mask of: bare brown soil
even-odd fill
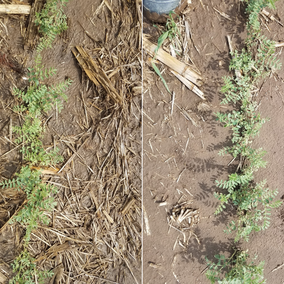
[[[55,110],[45,115],[43,122],[46,126],[44,141],[46,147],[59,146],[65,162],[58,166],[61,174],[54,176],[44,176],[45,181],[58,187],[60,191],[56,197],[57,207],[51,214],[47,213],[51,221],[48,226],[42,225],[33,233],[29,248],[39,267],[54,271],[55,275],[48,283],[141,283],[141,179],[140,175],[141,169],[141,95],[140,34],[141,26],[137,4],[127,1],[109,1],[109,8],[102,0],[90,0],[80,1],[70,0],[65,9],[68,20],[68,30],[56,40],[52,49],[44,52],[44,63],[46,67],[55,67],[58,71],[55,77],[50,79],[50,83],[60,82],[67,78],[71,78],[73,82],[67,93],[68,99],[61,113]],[[19,124],[21,120],[11,109],[17,102],[11,92],[13,87],[24,88],[28,82],[20,78],[25,75],[25,69],[33,64],[34,50],[24,50],[21,27],[24,31],[28,17],[0,15],[1,27],[1,53],[9,55],[19,63],[20,70],[15,70],[0,60],[1,73],[0,112],[0,144],[1,174],[2,178],[11,178],[22,166],[21,156],[13,141],[16,137],[11,131],[11,125]],[[8,190],[0,190],[0,254],[0,283],[5,283],[13,276],[10,265],[21,249],[21,240],[25,230],[16,224],[10,226],[7,221],[22,204],[24,196]],[[123,107],[116,106],[104,89],[93,84],[79,66],[71,51],[72,46],[81,45],[108,76],[123,100]],[[11,153],[5,154],[13,149]]]
[[[141,86],[140,31],[139,17],[135,3],[117,0],[109,1],[111,9],[100,0],[86,0],[81,2],[70,0],[66,8],[69,28],[44,55],[44,64],[58,68],[57,76],[50,83],[63,81],[67,76],[74,81],[68,92],[69,99],[61,113],[54,111],[46,115],[43,122],[46,126],[45,144],[47,148],[57,144],[64,158],[60,175],[43,177],[46,181],[57,185],[60,189],[57,199],[57,208],[49,215],[51,222],[48,226],[41,226],[33,235],[30,245],[30,252],[35,257],[40,268],[52,269],[56,274],[49,283],[141,283],[141,204],[141,119],[139,86]],[[229,143],[230,133],[216,122],[214,112],[228,110],[220,106],[221,96],[222,76],[228,75],[229,55],[225,35],[231,35],[235,49],[241,49],[246,35],[243,8],[239,1],[230,0],[225,2],[201,0],[192,2],[183,18],[189,23],[193,41],[188,41],[188,57],[183,59],[188,63],[194,62],[204,78],[203,90],[210,110],[200,109],[200,99],[185,87],[165,69],[164,76],[171,90],[175,92],[175,104],[173,110],[170,97],[156,74],[145,63],[144,70],[144,86],[143,175],[144,213],[149,219],[149,231],[144,230],[143,261],[143,283],[208,283],[204,273],[206,269],[205,256],[212,260],[216,253],[229,254],[234,246],[232,235],[226,235],[223,230],[228,222],[234,218],[235,210],[230,206],[219,216],[213,216],[217,203],[213,195],[216,179],[226,178],[227,174],[235,170],[236,164],[229,164],[231,156],[219,157],[217,151]],[[11,126],[21,123],[21,119],[11,110],[18,102],[11,93],[12,87],[25,88],[28,82],[22,79],[28,66],[32,66],[34,50],[24,50],[22,32],[27,22],[27,17],[2,15],[0,19],[0,42],[1,46],[0,63],[0,161],[2,178],[10,178],[19,170],[23,162],[14,142],[15,136],[11,131]],[[262,128],[260,137],[254,143],[267,151],[268,167],[257,174],[256,179],[266,177],[270,187],[279,189],[279,198],[283,197],[282,157],[283,87],[283,68],[263,83],[256,99],[260,102],[260,112],[271,119]],[[265,260],[265,275],[268,284],[284,283],[284,267],[272,272],[277,267],[283,263],[283,248],[284,210],[283,206],[273,212],[271,225],[268,230],[252,235],[250,242],[237,244],[244,249],[248,248],[251,255],[257,254],[259,261]],[[20,251],[24,229],[16,224],[10,225],[6,222],[20,208],[25,196],[15,190],[0,190],[0,283],[6,283],[12,276],[10,264]],[[79,66],[71,52],[71,47],[81,45],[103,69],[123,98],[124,106],[119,108],[114,104],[103,88],[94,86]],[[185,240],[179,232],[168,226],[167,217],[174,204],[184,201],[199,212],[199,222]],[[269,38],[283,42],[283,28],[273,21],[262,27]],[[158,34],[151,24],[144,22],[144,30],[157,40]],[[284,19],[284,1],[277,3],[277,11],[280,19]],[[183,108],[192,120],[187,120],[178,107]],[[230,19],[223,18],[214,8],[229,15]],[[284,62],[283,54],[279,48],[279,59]]]
[[[214,255],[222,253],[228,256],[234,247],[233,235],[226,235],[223,231],[230,220],[234,219],[235,209],[229,206],[221,215],[213,216],[218,203],[213,194],[216,189],[215,180],[225,178],[237,168],[235,163],[228,165],[232,158],[230,156],[220,157],[217,152],[230,141],[230,134],[227,129],[222,128],[216,120],[214,112],[225,111],[229,108],[220,106],[221,97],[222,76],[232,75],[227,68],[230,60],[226,36],[230,34],[235,49],[241,50],[246,36],[245,25],[246,21],[243,5],[238,1],[201,1],[193,1],[181,22],[188,21],[193,41],[188,41],[189,51],[189,65],[193,62],[200,72],[205,82],[202,88],[210,108],[207,112],[200,110],[201,100],[192,92],[187,89],[163,66],[159,64],[160,70],[165,70],[163,75],[171,91],[175,91],[175,104],[172,115],[172,97],[166,90],[159,78],[146,64],[144,68],[143,129],[143,187],[144,213],[149,221],[149,232],[144,222],[143,249],[143,283],[209,283],[205,276],[206,266],[205,257],[214,261]],[[270,121],[265,124],[255,142],[256,146],[264,148],[268,153],[265,157],[268,162],[267,168],[257,173],[256,180],[266,178],[270,189],[279,188],[279,198],[284,195],[282,170],[283,166],[283,133],[282,128],[284,116],[283,109],[284,86],[283,81],[284,72],[283,67],[262,84],[256,100],[261,103],[259,110],[263,117],[269,117]],[[280,284],[284,282],[283,267],[273,272],[271,271],[283,263],[283,206],[273,211],[271,226],[267,231],[252,234],[249,242],[236,244],[243,249],[249,249],[251,256],[258,255],[258,261],[265,261],[265,276],[268,284]],[[198,209],[200,214],[200,221],[192,230],[191,237],[185,241],[182,234],[169,226],[167,220],[168,214],[175,204],[183,201],[187,202],[191,208]],[[267,36],[276,41],[283,41],[283,27],[274,22],[267,22],[263,29]],[[151,35],[154,43],[157,39],[156,29],[144,18],[144,32]],[[280,19],[284,20],[284,3],[280,0],[277,4],[277,12]],[[196,125],[182,115],[179,108],[185,109]],[[220,15],[214,8],[230,16],[229,20]],[[283,51],[279,48],[279,60],[284,63]],[[146,53],[143,59],[147,59]]]

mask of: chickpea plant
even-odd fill
[[[233,111],[226,113],[216,113],[217,119],[226,127],[230,127],[232,132],[231,145],[224,148],[220,151],[220,155],[231,154],[234,160],[238,158],[240,162],[235,173],[229,175],[227,180],[217,180],[216,184],[222,191],[214,193],[220,204],[214,214],[219,214],[225,209],[227,204],[233,204],[237,210],[237,219],[229,223],[225,232],[230,233],[235,232],[235,242],[242,240],[249,241],[249,237],[252,232],[257,232],[269,228],[271,209],[281,206],[281,201],[275,201],[278,191],[269,189],[265,180],[258,182],[254,182],[254,174],[261,168],[266,168],[266,163],[263,159],[265,152],[262,148],[256,149],[252,147],[253,140],[259,133],[260,128],[267,120],[262,118],[257,111],[259,105],[254,101],[252,91],[260,80],[281,67],[281,65],[275,55],[275,43],[261,34],[259,18],[259,14],[264,7],[274,8],[274,0],[246,0],[248,19],[247,25],[248,35],[245,48],[240,52],[236,51],[231,54],[232,58],[230,65],[230,70],[238,70],[236,77],[224,77],[224,87],[220,91],[225,95],[222,104],[229,104],[235,107]],[[211,283],[234,284],[255,284],[266,283],[263,274],[264,261],[257,265],[253,262],[248,262],[249,256],[247,251],[236,250],[232,257],[227,259],[222,255],[216,255],[217,263],[207,260],[208,268],[206,275]]]
[[[17,137],[15,141],[18,145],[21,145],[21,151],[25,164],[15,178],[11,180],[1,182],[0,185],[5,188],[12,187],[26,194],[26,203],[23,207],[9,222],[17,222],[25,228],[25,235],[23,241],[23,249],[19,256],[15,259],[12,265],[15,274],[14,278],[9,281],[13,284],[21,284],[44,283],[46,277],[52,276],[52,272],[38,270],[35,260],[29,253],[28,246],[32,231],[38,228],[38,224],[48,224],[49,220],[44,212],[53,210],[56,204],[54,196],[57,192],[57,188],[53,186],[48,185],[42,181],[41,175],[41,171],[33,169],[33,166],[41,167],[54,165],[63,160],[57,148],[47,151],[44,147],[42,139],[45,130],[42,121],[42,114],[46,113],[51,110],[56,106],[59,112],[63,107],[62,100],[67,100],[66,91],[72,81],[69,79],[54,85],[49,85],[45,84],[45,80],[55,75],[57,71],[53,68],[47,69],[42,62],[42,52],[46,49],[52,47],[52,44],[58,34],[67,29],[66,17],[62,9],[69,0],[47,0],[42,12],[36,14],[36,23],[39,27],[41,37],[37,46],[34,67],[28,69],[29,87],[25,90],[14,89],[14,95],[20,99],[20,105],[15,107],[14,111],[20,114],[23,119],[22,126],[15,126],[13,129]]]

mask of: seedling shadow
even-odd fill
[[[207,258],[212,261],[215,261],[214,255],[219,254],[225,253],[229,253],[230,254],[234,252],[234,248],[236,244],[234,243],[234,239],[232,238],[227,239],[227,241],[220,241],[216,242],[214,237],[208,237],[204,238],[199,238],[200,242],[200,244],[198,244],[196,240],[193,238],[190,240],[189,244],[184,252],[181,253],[182,258],[188,263],[192,261],[197,262],[203,265],[207,263],[206,262],[205,258]],[[198,236],[200,235],[200,229],[197,228],[194,233]]]

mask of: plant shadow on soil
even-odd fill
[[[223,52],[216,53],[209,61],[208,65],[208,69],[210,69],[214,71],[224,70],[229,70],[229,68],[230,60],[228,56],[227,58],[228,53],[227,51],[223,51]]]
[[[217,129],[219,127],[219,123],[218,123],[214,114],[211,114],[208,118],[207,122],[206,129],[210,135],[211,135],[215,138],[217,138],[219,135],[219,133]]]
[[[208,159],[194,158],[193,157],[193,162],[189,163],[186,164],[186,169],[194,173],[201,173],[210,172],[214,170],[217,170],[217,174],[214,175],[210,180],[214,183],[216,179],[217,179],[223,174],[225,170],[230,174],[236,171],[236,165],[233,163],[229,165],[220,165],[216,162],[216,158],[214,157],[209,157]],[[224,143],[219,143],[222,144]],[[223,148],[222,146],[221,149]]]
[[[217,208],[219,204],[219,202],[216,197],[214,201],[214,199],[212,199],[212,193],[215,192],[222,192],[222,190],[216,186],[211,186],[211,187],[207,184],[203,182],[199,183],[199,185],[201,191],[197,194],[195,195],[194,200],[202,202],[207,208]],[[235,208],[231,205],[230,204],[226,206],[226,207],[220,214],[216,215],[213,221],[211,222],[216,226],[217,226],[221,224],[228,224],[229,221],[236,212]],[[215,176],[212,176],[212,178],[214,181],[218,178],[215,179]]]
[[[186,164],[186,169],[195,173],[201,173],[210,172],[217,169],[220,173],[224,170],[225,166],[223,165],[219,165],[216,163],[216,159],[213,157],[211,157],[207,159],[195,158],[194,158],[192,163]]]
[[[202,125],[202,137],[205,147],[201,147],[199,141],[193,140],[187,156],[177,160],[179,168],[186,167],[187,178],[184,178],[182,186],[190,187],[194,206],[198,208],[203,216],[208,216],[208,220],[201,221],[194,230],[201,242],[199,246],[193,236],[185,251],[180,253],[186,265],[181,265],[178,276],[181,283],[207,283],[204,277],[198,282],[194,280],[195,275],[200,274],[205,267],[205,255],[210,261],[215,261],[214,255],[219,253],[228,255],[237,244],[234,243],[233,234],[228,235],[223,232],[227,224],[237,214],[234,206],[229,204],[223,212],[213,217],[214,208],[218,207],[219,201],[213,197],[213,191],[222,192],[215,184],[215,180],[228,179],[227,174],[233,173],[237,168],[239,159],[232,161],[233,157],[227,155],[223,158],[218,156],[217,152],[225,146],[231,146],[231,133],[229,129],[222,128],[215,115],[218,111],[225,113],[233,106],[220,106],[223,96],[220,90],[224,84],[222,76],[234,76],[233,72],[229,71],[230,58],[226,36],[230,35],[232,41],[233,49],[240,51],[244,46],[246,34],[245,25],[248,16],[244,13],[245,5],[236,1],[226,0],[222,1],[202,1],[205,7],[198,1],[193,4],[194,8],[189,14],[189,21],[195,45],[201,50],[200,54],[192,48],[189,52],[205,80],[202,90],[206,98],[206,102],[211,107],[210,111],[197,113],[204,117]],[[259,254],[259,260],[265,260],[266,265],[267,283],[283,283],[283,276],[280,271],[274,273],[270,273],[282,260],[283,254],[275,244],[281,242],[281,235],[284,229],[284,210],[279,210],[281,226],[273,227],[266,232],[255,234],[254,239],[248,244],[242,244],[243,249],[249,248],[252,254]],[[261,99],[265,115],[272,116],[275,122],[261,134],[265,147],[275,147],[275,151],[279,151],[279,157],[271,156],[267,169],[277,169],[283,160],[280,149],[282,135],[279,131],[280,119],[283,115],[281,98],[281,94],[277,96],[269,97],[265,94]],[[283,33],[282,28],[275,23],[267,22],[269,29],[274,27],[274,32],[270,31],[268,37],[282,41]],[[164,248],[168,243],[164,242],[161,251],[153,250],[151,246],[144,260],[155,260],[158,253],[164,256]],[[149,279],[149,283],[165,283],[166,279],[161,279],[149,273],[145,275],[145,280]],[[278,173],[276,177],[271,170],[269,179],[274,179],[282,194],[281,185],[281,177]],[[274,85],[282,86],[280,82],[283,71],[279,74],[278,83],[273,80],[272,84],[268,79],[266,84],[273,89]],[[224,18],[213,9],[213,7],[226,14],[230,17],[231,21]],[[166,256],[162,264],[171,269],[171,264]],[[145,205],[148,215],[159,214],[150,208]],[[279,12],[283,20],[283,2],[277,1],[280,6]],[[193,99],[187,105],[198,105]],[[270,162],[277,159],[277,168]],[[150,117],[155,114],[155,110],[147,113]],[[160,235],[156,235],[157,243],[161,242]],[[154,131],[152,127],[149,131],[152,136]],[[190,130],[198,132],[193,126]],[[202,18],[209,21],[201,22]],[[277,113],[275,107],[280,107]],[[146,185],[151,185],[151,179]],[[178,283],[174,280],[168,283]],[[217,158],[210,159],[211,155]],[[207,36],[211,35],[211,41]],[[145,265],[145,271],[149,271]],[[197,265],[192,265],[193,261]]]
[[[187,248],[184,252],[181,253],[181,255],[186,262],[188,263],[192,261],[197,262],[201,264],[206,264],[205,258],[207,258],[212,261],[215,261],[214,255],[221,253],[219,254],[226,252],[233,253],[233,249],[235,246],[234,239],[232,238],[228,238],[227,241],[221,241],[217,242],[214,237],[207,237],[200,239],[200,244],[196,243],[198,242],[192,238]],[[201,235],[201,231],[197,228],[194,232],[197,236]]]
[[[219,151],[225,147],[227,146],[231,146],[232,145],[231,138],[230,136],[227,136],[225,140],[226,141],[224,141],[217,143],[211,143],[211,144],[207,146],[206,150],[210,152],[215,151]]]
[[[187,169],[195,173],[199,174],[203,174],[206,172],[210,172],[214,171],[216,173],[210,176],[210,184],[203,181],[198,183],[200,191],[192,198],[198,202],[202,202],[207,208],[218,208],[219,202],[214,196],[212,200],[213,193],[216,192],[222,193],[226,193],[226,190],[220,188],[216,186],[216,181],[220,179],[224,172],[231,174],[235,172],[237,165],[236,163],[232,163],[228,166],[224,165],[220,165],[216,163],[216,159],[213,157],[206,159],[194,158],[192,163],[186,165]],[[223,224],[227,224],[232,217],[236,213],[235,208],[231,205],[227,205],[225,210],[216,216],[212,222],[216,226]]]
[[[226,10],[226,14],[230,17],[231,20],[227,20],[226,18],[220,17],[220,22],[221,24],[227,32],[229,34],[233,34],[234,36],[234,41],[238,46],[238,50],[243,47],[245,46],[243,40],[241,36],[238,36],[245,31],[247,19],[247,16],[245,12],[246,7],[244,3],[240,2],[229,5],[228,6]],[[229,4],[230,1],[224,1],[224,2]],[[238,11],[237,13],[235,12]]]

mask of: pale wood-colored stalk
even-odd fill
[[[185,86],[192,91],[198,96],[202,99],[205,100],[204,94],[201,90],[188,80],[176,72],[171,70],[171,71]]]
[[[143,49],[153,57],[158,60],[160,61],[185,78],[193,83],[198,86],[201,86],[202,82],[202,77],[194,71],[190,69],[190,66],[184,63],[173,57],[168,53],[166,52],[161,48],[156,52],[158,53],[155,52],[157,47],[156,45],[152,43],[144,36],[143,37]]]
[[[0,4],[0,14],[26,14],[26,15],[30,14],[31,7],[30,5],[26,5],[8,4]]]

